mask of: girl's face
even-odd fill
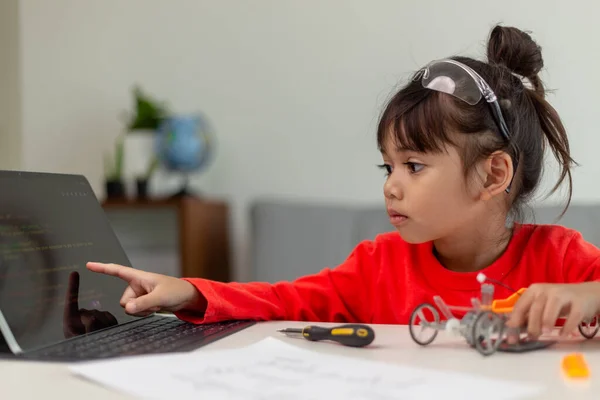
[[[403,149],[398,149],[393,139],[393,135],[390,135],[382,152],[383,164],[387,174],[383,190],[387,209],[391,222],[396,228],[404,240],[410,243],[420,243],[447,238],[465,231],[477,222],[481,222],[480,217],[485,211],[486,202],[481,200],[485,180],[475,172],[466,178],[460,156],[455,147],[446,145],[446,151],[438,154],[421,153]]]

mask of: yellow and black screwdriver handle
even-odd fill
[[[372,328],[366,325],[360,324],[347,324],[329,328],[314,326],[307,326],[302,329],[302,335],[305,339],[313,341],[329,340],[334,341],[346,346],[357,347],[361,347],[366,346],[373,342],[375,334]]]

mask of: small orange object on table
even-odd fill
[[[583,354],[579,353],[572,353],[565,356],[562,361],[562,368],[567,377],[572,378],[576,378],[580,379],[589,377],[590,373],[588,366]]]

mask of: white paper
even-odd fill
[[[362,359],[323,354],[302,349],[273,338],[267,338],[253,345],[239,349],[206,351],[173,355],[142,356],[120,359],[85,363],[71,366],[73,372],[111,388],[142,398],[164,398],[177,399],[186,398],[264,400],[303,400],[324,399],[329,400],[341,398],[345,400],[464,399],[482,396],[489,400],[507,400],[527,398],[541,393],[542,388],[536,385],[527,385],[516,382],[491,379],[460,373],[452,373],[371,361]]]

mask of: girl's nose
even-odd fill
[[[402,199],[403,193],[400,182],[398,182],[398,178],[394,179],[393,175],[390,175],[384,184],[384,197],[391,199]]]

